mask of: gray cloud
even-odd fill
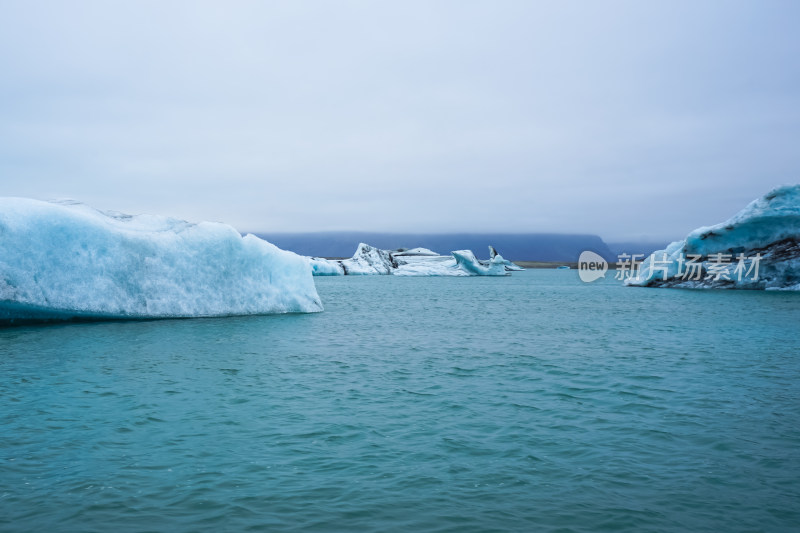
[[[77,198],[100,208],[226,221],[245,231],[308,231],[312,230],[594,232],[610,239],[679,238],[696,226],[721,221],[774,185],[798,182],[800,126],[800,37],[794,27],[800,8],[795,2],[623,2],[543,4],[512,2],[329,2],[5,2],[0,25],[0,171],[4,195]]]

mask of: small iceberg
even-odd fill
[[[233,227],[219,223],[193,223],[166,217],[102,212],[75,202],[48,202],[17,198],[0,198],[0,324],[71,319],[133,319],[203,317],[322,311],[322,305],[314,284],[307,258],[280,249],[252,235],[241,236]]]
[[[472,275],[489,276],[499,276],[506,275],[506,271],[503,258],[498,254],[491,258],[488,264],[484,264],[478,261],[471,250],[460,250],[451,252],[459,268]]]
[[[382,250],[361,242],[352,258],[341,260],[332,260],[314,257],[309,258],[314,276],[339,275],[385,275],[408,276],[503,276],[510,271],[524,269],[504,259],[490,246],[491,258],[487,261],[479,261],[470,250],[453,251],[448,257],[424,248],[403,249],[395,251]]]
[[[636,276],[625,280],[626,285],[654,287],[763,289],[772,290],[800,290],[800,185],[780,187],[752,202],[732,218],[719,224],[694,230],[682,241],[673,242],[666,249],[653,252],[641,265]]]
[[[504,265],[506,271],[521,271],[525,270],[524,268],[519,266],[508,260],[506,260],[501,257],[498,261]],[[490,260],[494,260],[497,256],[501,255],[497,251],[493,246],[489,245],[490,256]]]

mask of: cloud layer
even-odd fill
[[[224,221],[248,231],[358,230],[420,232],[472,231],[535,232],[596,232],[609,239],[678,238],[699,225],[721,221],[773,186],[797,182],[800,165],[800,34],[794,30],[800,9],[796,2],[605,2],[601,3],[465,2],[19,2],[5,2],[0,24],[0,168],[4,194],[41,198],[72,197],[102,208]]]

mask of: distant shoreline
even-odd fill
[[[565,262],[543,261],[511,261],[515,264],[526,269],[556,269],[561,266],[567,266],[571,269],[578,269],[578,262]],[[343,260],[349,258],[339,257],[326,257],[323,259],[332,260]],[[609,270],[613,270],[617,268],[616,263],[608,263]]]
[[[511,261],[515,264],[526,269],[554,269],[563,266],[567,266],[571,269],[578,269],[578,262],[555,262],[533,261]],[[617,264],[613,262],[608,262],[608,269],[613,270],[617,269]]]
[[[528,269],[553,269],[557,268],[561,266],[567,266],[573,269],[577,269],[578,263],[545,261],[513,261],[513,263],[521,267]]]

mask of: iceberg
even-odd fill
[[[771,290],[800,290],[800,185],[780,187],[755,200],[727,221],[692,231],[684,240],[671,243],[666,249],[657,251],[644,260],[635,276],[625,280],[626,285],[654,287],[764,289]]]
[[[465,271],[473,275],[492,276],[505,275],[506,271],[502,256],[496,255],[491,258],[488,265],[481,264],[475,257],[471,250],[460,250],[452,252],[458,266]]]
[[[352,258],[341,261],[341,265],[346,275],[385,275],[390,273],[397,265],[393,260],[390,252],[373,247],[361,242]]]
[[[0,198],[0,323],[77,319],[134,319],[204,317],[322,311],[322,305],[314,284],[308,259],[283,250],[252,235],[241,236],[232,226],[211,222],[192,223],[167,217],[103,212],[75,202],[47,202],[18,198]]]
[[[309,260],[312,270],[312,276],[330,276],[345,275],[344,269],[340,262],[327,260],[323,258],[310,257]]]
[[[500,256],[500,260],[504,266],[506,271],[522,271],[525,269],[517,265],[508,260],[506,260],[501,257]],[[490,259],[495,259],[499,254],[493,246],[489,245]]]
[[[490,250],[494,253],[489,261],[478,261],[471,250],[457,250],[446,256],[440,255],[428,249],[420,248],[392,251],[379,249],[361,242],[352,258],[340,260],[331,260],[315,257],[309,258],[314,276],[337,275],[385,275],[408,276],[504,276],[511,270],[524,270],[504,259],[490,246]]]

